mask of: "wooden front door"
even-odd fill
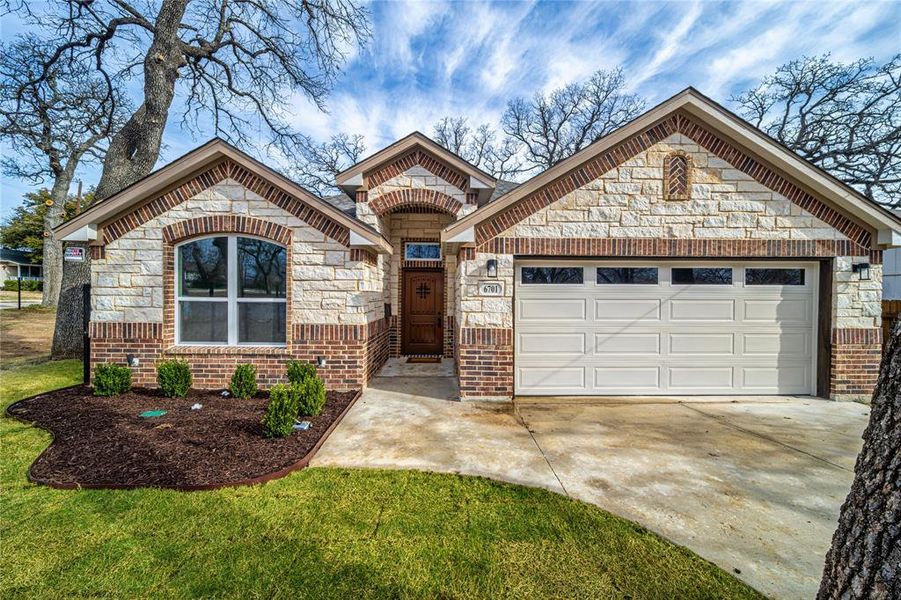
[[[403,354],[422,354],[437,355],[443,353],[443,302],[444,298],[443,281],[443,270],[403,270],[403,303],[402,307],[403,341],[402,350]]]

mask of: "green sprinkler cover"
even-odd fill
[[[138,416],[145,418],[159,417],[164,415],[168,412],[165,410],[150,410],[142,413]]]

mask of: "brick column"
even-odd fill
[[[882,351],[882,330],[877,328],[865,329],[848,329],[833,329],[831,355],[832,365],[830,381],[830,397],[835,400],[870,402],[878,378]]]
[[[513,328],[494,329],[490,328],[461,328],[458,343],[458,368],[461,399],[513,399]]]

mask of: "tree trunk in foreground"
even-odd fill
[[[886,345],[879,377],[874,393],[870,421],[863,437],[864,444],[855,466],[855,475],[851,490],[841,510],[838,526],[832,541],[818,595],[818,599],[901,599],[901,319],[897,319]]]
[[[70,358],[81,358],[83,351],[83,308],[82,285],[90,282],[90,255],[88,243],[69,243],[70,246],[82,246],[85,250],[84,262],[63,261],[62,278],[59,301],[51,352],[51,359],[56,360]]]
[[[44,216],[44,231],[42,269],[43,278],[42,307],[57,306],[59,300],[63,265],[63,248],[62,243],[56,236],[53,231],[55,227],[62,223],[65,217],[65,205],[68,198],[68,189],[72,179],[62,174],[56,178],[50,194],[50,199],[53,204],[49,206]]]

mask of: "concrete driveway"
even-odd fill
[[[635,521],[700,554],[766,594],[782,598],[813,598],[840,506],[850,488],[854,463],[869,414],[867,406],[805,398],[706,399],[692,402],[624,400],[589,402],[546,401],[517,403],[517,410],[455,402],[456,390],[452,377],[377,377],[314,459],[313,465],[420,469],[478,475],[545,488],[588,502]]]

